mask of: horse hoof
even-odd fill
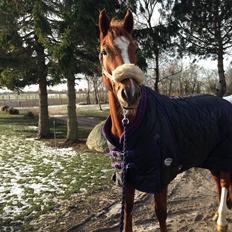
[[[212,221],[216,222],[218,218],[218,212],[216,212],[213,217],[212,220]]]
[[[221,225],[217,225],[217,232],[227,232],[228,230],[228,225],[224,226]]]

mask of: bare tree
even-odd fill
[[[138,34],[140,39],[139,41],[141,45],[146,51],[146,56],[149,57],[155,61],[154,73],[155,75],[154,90],[159,91],[158,85],[160,76],[159,63],[161,50],[160,37],[160,33],[158,25],[158,22],[154,20],[155,13],[157,13],[157,9],[158,5],[159,5],[158,0],[153,1],[149,0],[140,0],[142,1],[138,1],[139,8],[139,14],[138,14],[136,19],[136,23],[138,27]]]
[[[87,86],[86,97],[86,102],[87,104],[91,104],[90,97],[90,91],[91,87],[90,82],[90,77],[87,75],[85,75],[85,78],[87,82]]]
[[[224,66],[224,56],[231,50],[232,46],[232,1],[214,0],[209,1],[203,0],[195,0],[187,1],[181,0],[174,3],[172,18],[173,24],[177,26],[177,30],[185,46],[183,46],[184,51],[188,50],[190,52],[198,55],[204,57],[210,57],[217,60],[217,64],[218,76],[219,81],[217,85],[217,95],[221,97],[226,93],[226,86]],[[173,0],[166,2],[174,2]]]
[[[98,104],[99,108],[99,110],[103,111],[102,110],[101,101],[99,95],[99,87],[101,86],[101,82],[99,76],[98,78],[97,74],[92,74],[94,75],[89,76],[91,75],[86,75],[86,79],[88,83],[87,98],[87,100],[88,98],[90,103],[90,93],[93,89],[94,98],[95,102],[95,104]]]
[[[161,67],[163,52],[172,54],[175,49],[173,45],[176,45],[175,41],[171,40],[172,30],[168,25],[166,18],[166,14],[163,13],[164,9],[161,4],[163,2],[159,0],[138,0],[137,3],[137,10],[135,18],[136,22],[136,27],[135,34],[138,39],[139,44],[142,48],[143,53],[146,58],[152,60],[152,67],[154,74],[152,78],[154,79],[154,85],[153,87],[158,93],[159,89],[159,84],[161,76]]]

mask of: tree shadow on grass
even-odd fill
[[[9,126],[15,126],[14,131],[15,131],[26,134],[26,137],[36,137],[38,132],[38,128],[36,128],[38,125],[38,117],[30,118],[23,114],[15,115],[11,115],[7,113],[0,113],[0,130],[5,130],[5,129],[9,130]],[[64,139],[66,138],[67,130],[66,119],[60,119],[51,117],[50,120],[50,129],[51,135],[49,139]],[[85,122],[80,122],[78,128],[78,136],[80,141],[86,141],[87,138],[90,132],[94,126],[90,122],[89,125]],[[100,120],[97,116],[95,120],[100,121]],[[34,126],[34,128],[30,127]]]
[[[0,125],[18,125],[25,126],[36,125],[37,123],[37,119],[32,119],[28,118],[23,115],[12,115],[0,114]]]

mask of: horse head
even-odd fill
[[[99,57],[102,67],[103,81],[108,90],[113,92],[115,96],[118,100],[122,108],[129,109],[135,109],[138,105],[140,97],[140,86],[144,79],[143,73],[139,67],[135,65],[136,63],[136,45],[133,40],[131,35],[133,30],[133,16],[130,10],[128,10],[124,18],[121,20],[110,19],[106,14],[105,10],[100,12],[99,19],[100,43],[100,53]]]

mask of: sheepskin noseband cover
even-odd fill
[[[142,84],[145,78],[143,73],[141,69],[137,66],[134,64],[125,64],[118,66],[112,73],[112,75],[113,81],[118,82],[120,82],[126,79],[130,78],[136,81],[139,85]]]

